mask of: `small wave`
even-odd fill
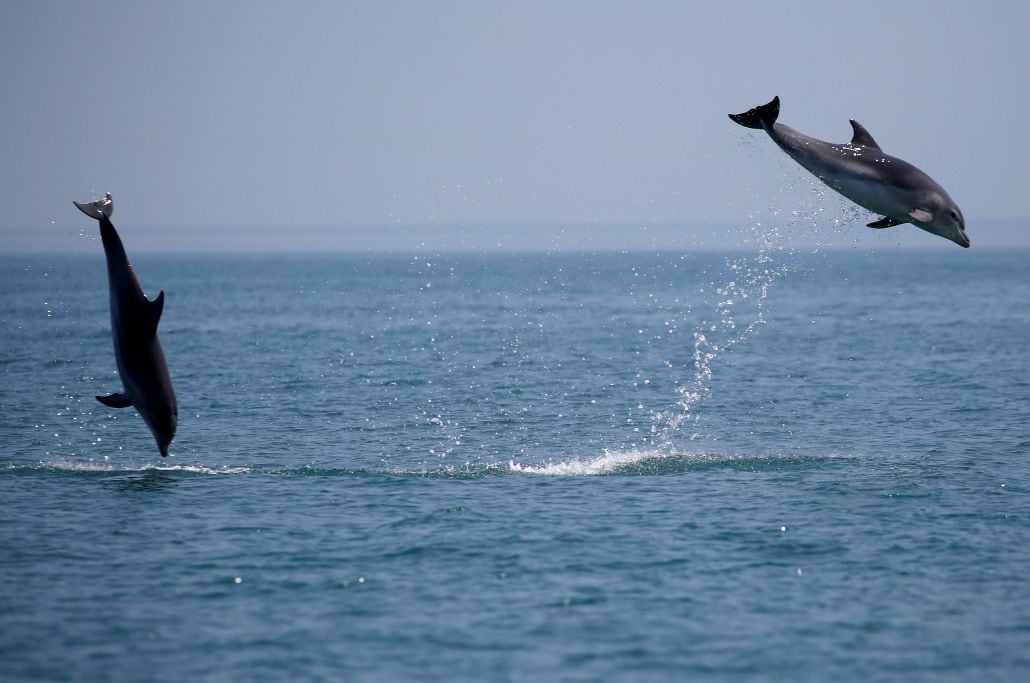
[[[664,450],[646,450],[634,449],[627,451],[605,451],[599,456],[572,459],[559,462],[551,462],[539,465],[525,465],[513,461],[509,461],[509,471],[515,473],[550,476],[652,475],[673,474],[722,464],[727,465],[733,461],[740,460],[740,456],[729,456],[703,452],[687,453]]]
[[[143,467],[138,471],[179,472],[184,472],[207,475],[221,475],[244,474],[250,473],[252,468],[244,466],[234,467],[229,466],[211,467],[193,465],[165,466],[147,466]]]
[[[539,464],[517,462],[513,460],[491,464],[470,462],[432,467],[384,467],[282,466],[270,464],[256,464],[245,466],[166,465],[152,464],[128,466],[106,461],[56,461],[7,465],[6,471],[12,473],[96,474],[105,475],[159,474],[179,473],[188,475],[215,476],[248,474],[258,476],[298,478],[363,477],[442,479],[478,479],[483,477],[522,475],[564,477],[591,476],[662,476],[722,468],[751,471],[781,470],[849,457],[838,453],[824,455],[782,454],[731,454],[701,451],[688,453],[665,449],[604,451],[600,455],[579,457]]]
[[[107,461],[42,461],[37,463],[24,465],[12,464],[8,466],[7,471],[74,473],[127,474],[132,474],[152,472],[174,472],[205,475],[225,475],[249,473],[253,470],[249,467],[234,467],[228,466],[210,467],[198,465],[169,465],[165,466],[150,464],[135,466],[127,466]]]
[[[687,453],[671,451],[634,449],[627,451],[606,451],[600,456],[573,459],[539,465],[525,465],[509,460],[508,468],[511,473],[547,476],[599,476],[668,475],[721,467],[757,471],[780,469],[843,457],[835,454],[827,456],[797,455],[763,455],[723,454],[708,452]]]

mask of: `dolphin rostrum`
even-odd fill
[[[885,154],[865,128],[855,120],[850,121],[854,134],[850,144],[833,144],[810,137],[776,121],[779,113],[779,97],[774,97],[772,101],[741,114],[729,115],[730,119],[745,127],[765,130],[777,145],[799,164],[833,189],[857,204],[883,218],[867,225],[872,228],[885,228],[908,223],[968,248],[971,244],[965,232],[964,218],[958,206],[940,186],[922,171],[905,161]]]
[[[95,397],[103,404],[113,408],[134,407],[146,422],[156,441],[162,456],[169,456],[168,449],[177,429],[177,403],[162,348],[157,336],[157,326],[163,309],[164,299],[163,291],[151,302],[145,297],[118,235],[110,219],[113,212],[113,200],[109,192],[105,198],[87,203],[72,202],[86,215],[98,220],[107,263],[110,299],[110,309],[115,356],[124,392]]]

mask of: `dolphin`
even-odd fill
[[[72,202],[86,215],[98,220],[107,263],[111,319],[115,356],[124,391],[96,397],[104,405],[114,408],[134,407],[145,421],[156,441],[162,456],[169,456],[168,449],[177,429],[177,402],[161,345],[157,336],[157,327],[164,305],[164,291],[151,301],[144,295],[118,234],[110,220],[114,208],[111,193],[102,199],[86,203]]]
[[[883,217],[867,226],[880,229],[907,223],[952,241],[966,249],[970,246],[962,212],[941,186],[913,165],[884,153],[866,129],[854,119],[850,121],[854,135],[849,144],[832,144],[805,135],[777,121],[780,105],[778,96],[767,104],[758,106],[742,114],[729,114],[730,119],[745,127],[765,130],[775,143],[793,159],[827,185],[860,206]]]

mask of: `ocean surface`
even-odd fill
[[[145,291],[167,295],[160,333],[181,408],[172,458],[163,459],[135,411],[106,409],[93,396],[118,391],[103,255],[0,256],[0,679],[6,681],[1016,681],[1030,677],[1030,251],[882,248],[789,249],[775,234],[727,252],[235,256],[133,255],[131,231],[121,231]]]

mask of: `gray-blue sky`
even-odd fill
[[[572,247],[610,233],[631,244],[651,241],[656,247],[719,242],[719,231],[817,202],[840,208],[841,200],[815,195],[814,186],[761,135],[735,126],[725,116],[781,95],[783,121],[814,136],[839,142],[850,138],[849,117],[860,120],[888,152],[913,162],[939,181],[963,208],[974,243],[1030,243],[1018,230],[986,234],[977,222],[1030,216],[1030,136],[1027,132],[1030,4],[1004,1],[961,3],[877,1],[860,3],[540,2],[43,2],[8,0],[0,11],[0,61],[4,69],[0,238],[9,250],[23,248],[91,249],[80,233],[93,227],[69,203],[111,190],[118,204],[117,225],[146,248],[245,249],[257,247],[402,248],[430,236],[443,250],[473,243]]]

